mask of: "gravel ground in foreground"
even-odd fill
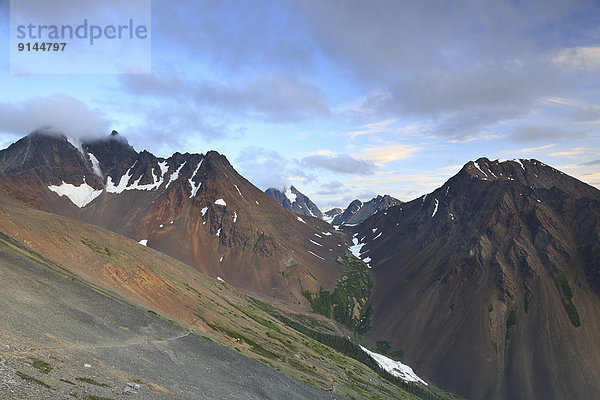
[[[124,398],[159,399],[333,399],[341,397],[320,390],[274,370],[263,364],[193,334],[146,311],[131,305],[112,296],[108,296],[77,280],[49,270],[0,245],[0,399],[119,399]]]

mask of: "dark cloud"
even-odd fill
[[[100,110],[89,106],[85,103],[73,97],[61,94],[47,97],[36,97],[20,102],[0,102],[0,132],[16,135],[23,136],[37,129],[44,129],[48,131],[64,134],[71,137],[84,139],[102,136],[107,134],[111,128],[109,118]]]
[[[396,1],[366,2],[357,0],[321,2],[308,0],[292,3],[297,15],[314,39],[315,44],[322,54],[337,65],[341,73],[370,89],[358,111],[359,116],[370,116],[377,112],[381,115],[397,117],[414,116],[430,118],[435,125],[442,122],[432,133],[457,139],[473,136],[495,124],[523,116],[539,106],[537,101],[542,97],[567,91],[571,82],[560,67],[549,61],[563,48],[585,41],[587,46],[594,42],[591,33],[599,18],[588,18],[580,25],[573,26],[573,18],[578,15],[598,15],[593,1],[568,2],[554,1],[532,1],[525,4],[502,1],[439,2],[435,1],[404,2]],[[452,127],[463,127],[464,133]]]
[[[314,43],[329,57],[361,79],[379,84],[383,80],[392,83],[400,77],[416,76],[433,71],[460,71],[473,65],[482,65],[509,60],[523,62],[523,55],[549,52],[565,46],[565,30],[569,32],[568,37],[572,40],[597,26],[597,18],[592,18],[574,28],[572,18],[584,12],[592,13],[597,10],[593,0],[573,2],[536,0],[525,3],[508,2],[503,0],[454,2],[443,3],[433,0],[414,2],[391,1],[367,2],[359,0],[347,0],[331,1],[308,0],[300,2],[291,1],[289,5],[295,9],[293,13],[314,39]]]
[[[161,37],[152,38],[167,46],[180,46],[189,54],[193,54],[200,58],[207,59],[216,66],[232,72],[265,71],[282,71],[298,73],[310,70],[315,56],[308,39],[308,33],[299,26],[295,16],[287,1],[244,2],[224,0],[216,2],[211,0],[183,0],[175,3],[170,1],[153,1],[153,14],[161,16],[153,21],[154,28],[161,32]]]
[[[117,128],[129,141],[136,149],[147,149],[163,156],[170,156],[172,152],[191,148],[199,137],[210,144],[225,138],[232,139],[245,137],[245,131],[243,127],[234,127],[208,119],[197,109],[190,105],[181,104],[177,106],[146,106],[139,112],[143,117],[144,122],[140,124],[118,127]]]
[[[581,165],[587,166],[591,166],[600,165],[600,160],[593,160],[593,161],[582,163]]]
[[[585,106],[577,108],[574,114],[574,120],[578,122],[589,122],[596,121],[600,120],[600,107],[596,106]]]
[[[338,181],[329,181],[331,182],[324,183],[320,185],[321,189],[316,192],[316,194],[321,195],[339,195],[344,192],[346,188],[344,184]]]
[[[362,175],[369,175],[374,173],[377,167],[370,161],[360,160],[346,154],[340,154],[338,155],[313,155],[302,158],[300,162],[303,166],[314,169],[323,169],[338,173]]]
[[[579,139],[587,137],[586,133],[576,133],[571,131],[558,129],[554,127],[530,125],[520,125],[515,128],[510,135],[513,140],[526,143],[530,142],[551,141],[562,141],[568,139]]]
[[[497,124],[527,115],[538,107],[540,97],[561,95],[569,90],[572,76],[552,60],[564,48],[598,43],[592,35],[598,24],[597,4],[592,0],[572,2],[535,0],[520,4],[501,0],[440,3],[435,0],[414,2],[390,1],[366,2],[360,0],[256,2],[251,5],[234,1],[199,1],[185,0],[174,4],[164,1],[153,1],[156,31],[162,36],[153,38],[162,45],[185,51],[194,60],[214,68],[227,76],[241,76],[245,78],[217,82],[195,77],[175,80],[162,76],[151,77],[129,76],[124,78],[124,85],[138,95],[173,97],[192,102],[204,110],[221,114],[224,120],[232,117],[274,122],[306,121],[330,116],[330,108],[323,92],[330,89],[317,76],[333,74],[341,81],[353,83],[362,93],[356,107],[342,109],[344,116],[358,119],[420,117],[428,118],[433,127],[429,133],[455,140],[463,140],[485,134]],[[598,114],[591,108],[577,118],[590,120]]]
[[[260,75],[251,79],[247,78],[230,84],[226,84],[212,81],[189,81],[172,77],[149,75],[122,75],[121,80],[126,89],[136,96],[153,96],[164,99],[176,99],[190,101],[203,109],[225,115],[224,119],[229,119],[233,116],[272,122],[292,122],[327,117],[330,113],[329,107],[323,93],[314,85],[306,81],[294,77],[279,75]]]

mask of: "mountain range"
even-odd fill
[[[379,196],[364,204],[356,199],[345,209],[324,213],[294,187],[261,191],[238,173],[224,156],[213,151],[203,154],[176,153],[167,159],[134,149],[115,131],[107,138],[81,142],[58,135],[32,133],[0,152],[0,191],[30,207],[108,229],[187,264],[200,273],[226,282],[244,293],[295,312],[323,314],[343,335],[353,335],[356,341],[409,364],[424,381],[473,399],[597,398],[600,393],[600,314],[600,191],[537,160],[490,160],[483,158],[469,162],[440,188],[406,203],[389,196]],[[351,260],[350,252],[363,261]],[[321,218],[331,218],[331,225]]]
[[[343,238],[321,219],[297,216],[280,207],[269,197],[237,173],[225,157],[213,151],[203,154],[176,153],[167,159],[158,158],[146,151],[137,152],[114,130],[110,137],[82,143],[62,137],[35,133],[27,136],[0,152],[0,188],[28,205],[104,227],[133,239],[182,261],[213,277],[219,276],[240,288],[298,303],[307,302],[301,294],[302,290],[316,291],[320,286],[332,287],[343,268],[334,260],[345,251]]]
[[[275,188],[269,188],[264,192],[270,197],[276,201],[285,208],[297,214],[315,217],[323,220],[337,226],[343,225],[348,226],[354,226],[359,224],[371,216],[378,212],[387,210],[391,206],[398,205],[403,202],[388,195],[378,196],[364,203],[357,199],[353,200],[345,209],[337,208],[331,209],[324,213],[306,196],[293,186],[288,187],[284,187],[283,191]]]

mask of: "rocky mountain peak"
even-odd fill
[[[281,190],[274,188],[268,188],[265,192],[268,196],[272,198],[285,208],[297,214],[315,217],[323,220],[323,215],[319,208],[305,195],[292,185],[289,187],[285,187]]]
[[[588,328],[600,322],[591,304],[597,304],[600,291],[600,191],[537,160],[514,160],[500,161],[481,158],[469,162],[454,176],[433,192],[375,215],[356,227],[355,235],[361,258],[369,261],[375,284],[371,302],[375,309],[373,337],[388,337],[394,346],[411,349],[407,357],[417,357],[419,365],[435,379],[469,398],[546,398],[568,387],[590,391],[590,386],[582,380],[577,366],[584,357],[590,365],[600,365],[600,352],[591,353],[583,350],[585,342],[596,336]],[[562,382],[553,382],[546,386],[533,383],[526,378],[551,365],[556,357],[561,357]],[[448,366],[441,369],[439,357],[444,357]],[[430,355],[421,358],[424,348]],[[456,382],[469,382],[459,388]],[[458,371],[456,365],[465,366]]]
[[[506,184],[521,185],[529,187],[532,189],[544,189],[559,188],[570,193],[575,196],[586,196],[591,195],[596,189],[538,160],[534,159],[489,160],[488,158],[480,158],[475,161],[470,161],[464,165],[460,172],[447,182],[451,185],[460,182],[465,178],[476,179],[483,183],[488,182],[496,182]]]
[[[336,216],[331,223],[334,225],[341,225],[354,226],[361,223],[376,213],[382,211],[386,210],[390,207],[401,204],[401,201],[388,195],[379,195],[369,201],[364,203],[357,199],[352,201],[344,211],[344,212]]]

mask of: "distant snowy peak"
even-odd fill
[[[293,186],[285,187],[281,190],[274,188],[270,188],[265,191],[266,194],[287,209],[297,214],[315,217],[318,218],[323,219],[323,215],[319,208],[305,195],[299,191]]]
[[[382,196],[380,195],[364,203],[357,199],[351,202],[344,212],[334,217],[331,223],[337,226],[343,225],[350,226],[354,226],[361,223],[368,218],[378,212],[387,210],[390,207],[401,204],[401,201],[388,195]]]
[[[324,221],[329,222],[327,223],[332,223],[333,219],[344,212],[344,210],[340,208],[332,208],[324,213],[323,216]]]

